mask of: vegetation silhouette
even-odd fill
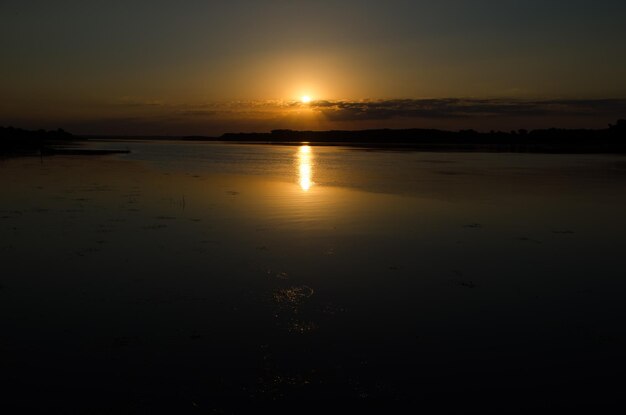
[[[74,136],[60,128],[52,131],[40,130],[32,131],[16,128],[10,126],[8,127],[0,127],[0,152],[5,153],[25,153],[40,152],[48,145],[56,143],[64,143],[75,140]]]
[[[184,136],[182,140],[195,141],[217,141],[280,144],[299,144],[303,142],[320,145],[346,145],[379,148],[430,151],[470,151],[560,153],[626,153],[626,119],[620,119],[614,124],[610,124],[606,129],[563,129],[557,128],[529,130],[522,129],[506,132],[500,131],[480,132],[471,129],[455,131],[432,129],[379,129],[357,130],[303,131],[284,129],[279,129],[266,133],[226,133],[218,137],[198,136]],[[61,129],[49,131],[43,130],[32,131],[11,127],[0,127],[0,155],[25,154],[96,154],[125,153],[129,151],[112,150],[72,149],[64,146],[88,139],[73,135]],[[144,139],[171,139],[174,137],[140,137]],[[129,137],[106,137],[123,139]]]
[[[268,133],[226,133],[218,138],[198,137],[185,137],[190,140],[209,139],[238,142],[290,143],[308,142],[315,144],[342,144],[372,147],[442,151],[490,151],[558,153],[626,153],[626,119],[622,119],[605,129],[561,129],[557,128],[529,130],[523,129],[506,132],[500,131],[491,131],[486,133],[470,130],[451,131],[432,129],[376,129],[355,131],[347,130],[318,131],[274,130]]]
[[[6,156],[17,155],[44,155],[67,154],[95,155],[117,153],[126,153],[129,151],[67,148],[68,145],[78,142],[84,141],[84,139],[73,135],[60,128],[56,130],[47,131],[42,129],[33,131],[10,127],[0,127],[0,155]]]

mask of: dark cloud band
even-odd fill
[[[443,119],[450,118],[460,118],[482,116],[570,116],[574,115],[589,116],[604,114],[626,114],[626,99],[570,100],[543,100],[531,101],[496,99],[463,99],[452,98],[448,99],[402,99],[367,101],[316,101],[309,105],[323,114],[329,119],[337,121],[381,120],[399,117]]]

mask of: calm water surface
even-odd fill
[[[346,405],[352,410],[408,404],[416,411],[526,413],[531,410],[623,405],[626,292],[626,157],[602,155],[570,155],[384,152],[332,147],[159,142],[91,142],[97,148],[130,148],[131,154],[112,157],[65,156],[0,160],[0,353],[7,405],[48,413],[240,413],[266,405],[299,412],[321,405],[328,411]]]

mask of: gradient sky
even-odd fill
[[[478,128],[485,122],[484,112],[456,115],[428,114],[432,99],[463,99],[459,105],[474,108],[477,102],[505,103],[512,108],[518,102],[555,101],[532,113],[512,111],[489,113],[487,129],[541,125],[557,121],[568,126],[604,126],[626,110],[626,2],[615,0],[574,0],[374,1],[370,0],[318,1],[179,1],[145,0],[74,1],[0,0],[0,123],[32,128],[64,127],[75,133],[104,134],[217,134],[228,131],[263,131],[275,128],[471,127]],[[305,106],[292,102],[305,94],[325,104]],[[373,102],[383,106],[386,112],[370,111]]]

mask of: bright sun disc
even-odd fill
[[[311,98],[310,97],[305,95],[301,97],[301,102],[307,104],[305,103],[309,103],[311,102]]]

